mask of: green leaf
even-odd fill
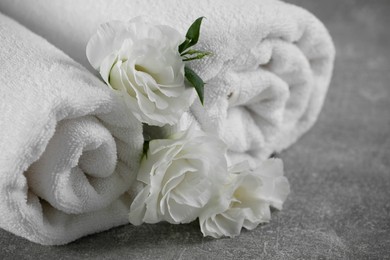
[[[179,45],[179,51],[180,55],[181,53],[197,43],[199,38],[200,33],[200,29],[203,17],[199,17],[199,18],[195,20],[191,26],[189,28],[186,34],[186,38],[184,42]]]
[[[202,104],[203,106],[204,98],[204,85],[205,85],[203,81],[193,70],[186,66],[185,65],[184,71],[185,69],[185,77],[192,86],[193,87],[194,87],[199,97],[200,101]]]
[[[183,57],[183,61],[188,61],[201,59],[205,57],[206,56],[212,55],[212,53],[211,52],[203,51],[194,50],[190,50],[185,52],[187,54],[181,55],[185,57]]]
[[[207,52],[203,51],[192,49],[190,49],[186,51],[181,54],[181,56],[193,55],[201,53],[205,53]],[[211,55],[211,52],[210,53]]]
[[[149,145],[150,141],[146,141],[145,139],[143,146],[143,153],[146,158],[147,158],[147,154],[149,149]]]

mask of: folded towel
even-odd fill
[[[82,236],[107,229],[128,222],[128,211],[131,200],[126,192],[135,178],[143,145],[142,126],[127,110],[124,102],[91,73],[44,40],[4,15],[0,14],[0,87],[0,197],[0,227],[35,242],[50,245],[67,243]]]
[[[314,124],[321,109],[331,77],[335,51],[330,37],[324,26],[309,12],[293,5],[274,0],[249,0],[245,1],[221,0],[201,0],[194,2],[190,0],[159,0],[107,1],[85,0],[81,2],[76,0],[62,1],[38,0],[34,1],[20,0],[2,0],[0,4],[2,10],[17,19],[48,39],[75,59],[91,69],[85,56],[85,47],[88,40],[100,24],[113,19],[126,20],[136,16],[142,15],[155,21],[172,26],[183,33],[196,18],[203,16],[207,17],[202,27],[199,48],[214,52],[213,56],[190,64],[207,83],[205,90],[205,105],[194,104],[191,110],[195,119],[199,122],[204,130],[215,132],[227,143],[233,160],[249,159],[253,162],[257,162],[267,157],[274,151],[280,151],[291,145]]]

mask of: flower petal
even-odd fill
[[[99,69],[103,61],[106,57],[120,49],[124,39],[127,37],[125,24],[123,22],[114,20],[107,23],[101,24],[98,28],[97,33],[93,36],[91,38],[87,44],[86,50],[86,54],[88,59],[90,63],[95,69]]]
[[[145,214],[146,208],[145,200],[149,195],[149,187],[144,187],[137,195],[133,201],[130,208],[129,216],[129,220],[131,224],[135,225],[139,225],[143,223],[143,219]]]

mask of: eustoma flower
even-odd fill
[[[135,225],[165,221],[175,224],[191,222],[198,218],[203,235],[215,237],[228,236],[232,237],[238,235],[242,228],[253,229],[260,223],[270,221],[270,207],[280,209],[289,192],[289,183],[283,175],[283,166],[281,160],[275,159],[267,160],[253,171],[248,164],[242,163],[228,168],[226,144],[217,137],[203,131],[195,124],[186,125],[186,112],[194,100],[196,91],[202,104],[204,100],[204,82],[185,62],[200,59],[212,54],[206,51],[193,49],[199,40],[200,28],[203,16],[193,21],[184,38],[171,27],[147,23],[138,18],[126,22],[114,21],[101,25],[96,34],[92,37],[87,46],[87,56],[92,66],[99,71],[104,81],[126,101],[129,109],[144,124],[145,152],[137,177],[136,195],[130,207],[129,220]],[[183,128],[187,130],[169,135],[166,139],[153,139],[159,138]]]
[[[270,206],[280,210],[282,205],[290,191],[288,180],[283,175],[283,168],[282,161],[278,159],[269,159],[262,164],[258,169],[252,171],[244,164],[239,165],[230,169],[229,183],[220,190],[220,196],[215,197],[205,208],[199,218],[202,233],[206,236],[211,236],[217,238],[223,236],[233,237],[240,234],[242,227],[252,231],[258,224],[269,221],[271,217]]]
[[[138,225],[143,222],[150,223],[156,223],[160,221],[167,221],[174,224],[191,222],[198,217],[218,189],[218,187],[226,179],[227,165],[225,154],[226,148],[224,143],[214,137],[210,136],[199,130],[190,128],[186,131],[180,132],[176,134],[169,139],[153,140],[150,142],[148,151],[141,164],[137,179],[143,183],[143,189],[139,192],[130,208],[130,223]]]
[[[119,21],[112,21],[100,26],[97,32],[89,41],[87,47],[87,57],[92,66],[99,71],[105,82],[124,97],[130,109],[139,120],[150,125],[162,126],[166,124],[172,125],[177,122],[182,113],[188,109],[195,97],[195,92],[193,88],[185,86],[184,81],[185,76],[184,71],[185,65],[179,52],[178,48],[184,37],[176,30],[167,26],[147,23],[138,18],[127,22]]]

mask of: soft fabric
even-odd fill
[[[88,71],[43,39],[29,31],[9,18],[0,14],[0,179],[0,227],[13,233],[38,243],[50,245],[67,243],[85,235],[127,223],[130,198],[126,192],[136,177],[143,145],[142,126],[129,112],[119,97]]]
[[[98,25],[113,19],[125,20],[142,15],[149,19],[174,27],[184,34],[189,25],[198,17],[205,16],[198,48],[214,52],[213,56],[190,64],[207,83],[205,91],[205,107],[197,103],[192,108],[193,114],[204,130],[213,131],[227,143],[233,160],[252,159],[256,162],[269,156],[272,152],[283,150],[293,143],[314,124],[322,107],[331,76],[334,58],[334,46],[326,29],[312,14],[296,6],[275,0],[249,0],[245,1],[223,0],[201,0],[195,2],[191,0],[120,0],[116,1],[106,0],[62,1],[40,0],[33,1],[23,0],[2,0],[0,4],[2,10],[27,25],[34,31],[44,36],[75,59],[91,69],[85,56],[85,47],[88,40],[97,29]]]

